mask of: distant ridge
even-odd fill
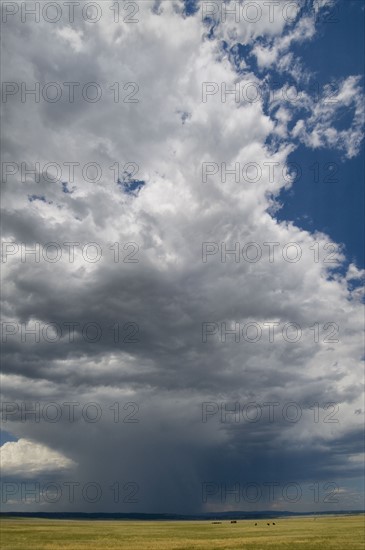
[[[364,514],[365,510],[348,510],[344,511],[339,511],[308,512],[270,511],[255,512],[241,511],[235,511],[215,513],[197,514],[192,515],[184,514],[158,513],[160,514],[138,513],[93,513],[71,512],[58,512],[54,513],[48,512],[0,512],[0,518],[13,517],[54,519],[117,520],[148,520],[152,521],[171,520],[180,521],[189,520],[240,519],[272,519],[272,518],[319,515],[351,515]]]

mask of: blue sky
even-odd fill
[[[8,442],[17,441],[17,438],[10,433],[4,430],[0,430],[0,446]]]
[[[355,261],[359,267],[364,267],[364,147],[356,158],[346,159],[339,152],[323,149],[312,150],[301,145],[291,156],[289,160],[303,166],[303,177],[288,191],[283,191],[279,197],[284,206],[277,214],[278,220],[292,220],[303,229],[323,231],[336,241],[345,245],[345,250],[349,261]],[[296,47],[307,67],[316,74],[320,86],[334,79],[364,73],[364,4],[361,0],[339,1],[336,11],[332,11],[337,21],[332,23],[323,22],[319,27],[319,31],[313,40]],[[336,164],[337,176],[331,176],[329,172],[331,162]],[[316,163],[319,170],[315,178],[313,168]],[[332,179],[337,181],[332,183],[325,180]]]

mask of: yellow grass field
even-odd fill
[[[293,550],[364,550],[365,515],[353,516],[334,516],[304,517],[268,520],[239,520],[237,524],[232,524],[226,520],[217,525],[207,521],[120,521],[60,520],[17,518],[5,518],[0,521],[0,538],[2,550],[168,550],[198,550],[202,549],[239,550]]]

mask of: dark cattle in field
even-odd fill
[[[215,521],[213,522],[211,523],[213,524],[221,524],[221,522]]]
[[[255,523],[255,526],[257,526],[257,523]]]
[[[273,524],[274,525],[276,525],[274,521]]]
[[[268,526],[270,526],[270,523],[267,523]]]
[[[230,522],[231,524],[235,524],[238,522],[235,520],[231,520]]]

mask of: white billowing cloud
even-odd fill
[[[75,463],[60,453],[53,450],[44,445],[22,438],[15,442],[8,442],[1,446],[0,451],[0,458],[3,475],[10,476],[20,476],[29,477],[49,472],[56,473],[63,470],[68,470],[75,467]]]
[[[305,121],[299,120],[293,130],[294,137],[298,137],[308,146],[314,148],[335,148],[344,152],[347,158],[351,158],[357,155],[360,149],[363,138],[363,129],[365,118],[365,112],[363,98],[362,88],[360,84],[360,78],[356,76],[350,76],[341,82],[327,86],[319,100],[312,103],[310,115]],[[353,112],[353,116],[350,128],[341,130],[336,128],[336,120],[340,111],[346,110],[348,112]]]
[[[70,27],[63,27],[62,29],[58,30],[58,35],[63,38],[69,43],[74,51],[78,53],[82,51],[83,49],[83,45],[82,40],[83,32],[81,31],[76,31]]]
[[[237,43],[247,44],[251,43],[259,38],[264,38],[270,40],[274,39],[282,34],[287,26],[289,26],[296,21],[300,12],[300,2],[290,4],[284,0],[279,0],[276,2],[248,2],[232,0],[227,1],[219,0],[216,2],[200,2],[200,10],[202,18],[214,23],[218,26],[213,30],[219,38],[225,40],[229,43]]]
[[[266,68],[281,68],[279,61],[283,54],[287,52],[292,44],[296,42],[300,43],[312,39],[315,33],[315,20],[313,16],[311,17],[304,17],[299,19],[291,30],[283,35],[279,35],[272,40],[270,45],[263,46],[259,44],[255,45],[253,49],[253,52],[257,59],[258,64],[261,69]],[[283,69],[290,68],[287,64]]]

